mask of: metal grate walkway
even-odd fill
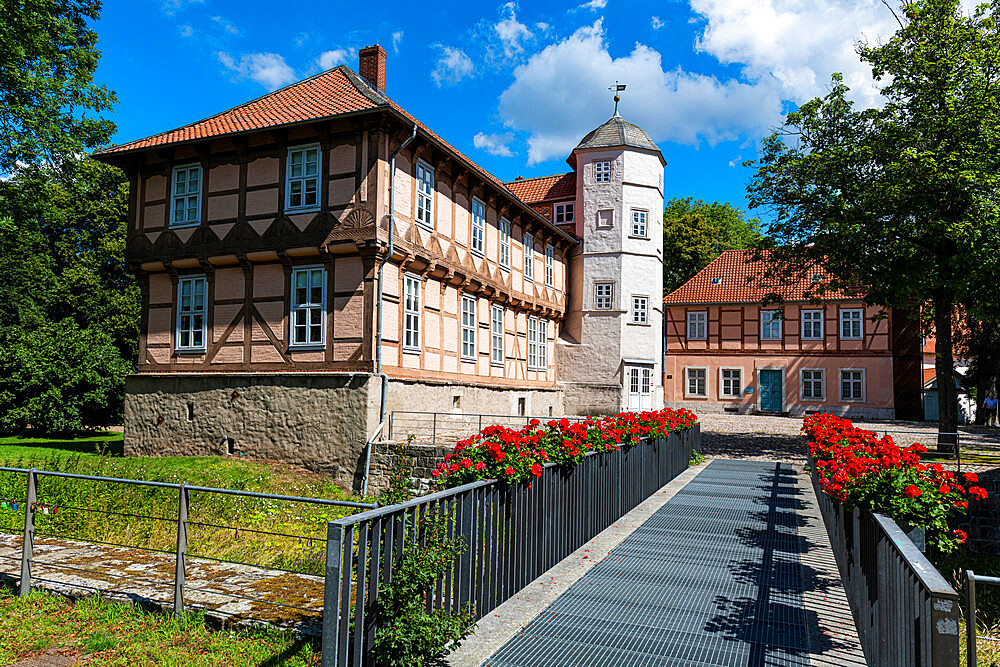
[[[808,611],[802,593],[814,589],[821,576],[799,558],[814,545],[802,535],[805,490],[789,464],[715,460],[624,541],[482,664],[494,667],[560,666],[629,667],[656,665],[673,667],[810,665],[810,638],[826,636],[814,611]]]

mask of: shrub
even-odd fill
[[[391,583],[379,592],[375,621],[378,628],[373,643],[373,657],[376,664],[392,667],[420,667],[447,649],[453,648],[473,631],[475,618],[469,605],[458,614],[442,609],[426,610],[428,600],[438,577],[467,547],[460,539],[447,537],[449,518],[435,516],[426,518],[420,524],[420,530],[425,531],[425,543],[406,552],[392,576]]]
[[[412,483],[412,471],[414,460],[410,454],[415,436],[409,435],[406,441],[393,446],[393,452],[396,458],[388,473],[388,481],[387,486],[378,497],[379,505],[386,506],[400,503],[413,498]]]
[[[510,483],[525,482],[539,476],[546,463],[570,466],[580,463],[588,452],[607,452],[634,445],[644,438],[663,438],[676,431],[692,428],[699,422],[694,413],[684,409],[665,409],[652,412],[625,412],[613,416],[591,417],[574,423],[565,418],[542,423],[535,418],[519,430],[497,425],[487,427],[480,433],[458,443],[432,473],[442,486],[451,487],[479,480],[495,479]]]
[[[925,526],[928,542],[947,554],[967,539],[963,530],[948,530],[948,519],[967,510],[969,498],[984,499],[987,492],[977,485],[976,474],[968,473],[961,477],[943,469],[940,464],[928,465],[921,463],[919,455],[927,450],[923,445],[913,444],[902,449],[887,435],[880,439],[876,433],[854,427],[850,420],[830,415],[816,415],[804,419],[803,431],[812,439],[808,444],[820,488],[849,508],[858,508],[887,515],[900,523]]]

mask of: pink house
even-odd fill
[[[833,293],[816,302],[805,297],[811,282],[825,280],[818,272],[800,284],[779,290],[765,287],[750,279],[760,271],[761,264],[752,260],[752,251],[726,251],[685,284],[664,298],[665,343],[664,388],[666,406],[683,406],[701,412],[755,412],[799,415],[820,412],[884,419],[896,418],[897,396],[910,403],[908,373],[894,373],[894,364],[909,368],[910,358],[893,359],[905,350],[911,356],[917,343],[913,328],[904,319],[894,325],[892,313],[864,304],[859,295]],[[784,301],[779,305],[764,305],[765,297],[779,291]]]

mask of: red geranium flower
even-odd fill
[[[912,498],[918,497],[923,493],[917,486],[911,484],[904,489],[904,493],[907,497]]]

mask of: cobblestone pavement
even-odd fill
[[[185,608],[203,610],[209,623],[222,628],[262,623],[277,627],[292,628],[305,634],[320,634],[323,603],[323,577],[189,557],[186,566]],[[111,600],[134,602],[150,609],[173,610],[175,558],[173,554],[107,546],[87,542],[36,536],[33,547],[32,586],[73,598],[85,597],[98,593]],[[0,533],[0,582],[17,585],[20,577],[21,537]]]
[[[698,415],[702,426],[702,453],[707,457],[714,458],[784,462],[804,464],[806,459],[805,441],[801,434],[802,418],[762,415],[744,415],[707,413]],[[959,426],[959,434],[963,455],[962,469],[983,470],[1000,467],[1000,429],[980,426]],[[872,422],[854,421],[856,426],[892,436],[895,441],[903,445],[919,442],[934,452],[937,439],[937,424],[928,422]]]

